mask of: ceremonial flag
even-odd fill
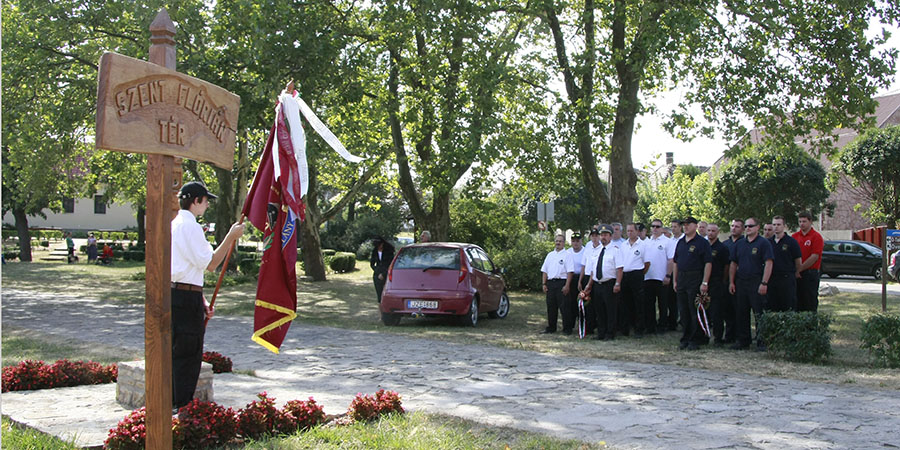
[[[334,135],[315,115],[297,93],[281,93],[276,110],[276,120],[271,130],[257,171],[242,210],[253,226],[264,231],[264,251],[260,268],[255,306],[253,340],[273,352],[277,353],[296,314],[296,298],[297,221],[305,219],[305,206],[302,200],[308,185],[308,174],[306,156],[306,139],[300,119],[301,111],[316,132],[347,161],[358,162],[363,159],[349,153]]]

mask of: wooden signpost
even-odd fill
[[[235,137],[240,101],[239,97],[213,84],[176,72],[175,27],[166,10],[162,9],[150,26],[151,42],[148,62],[113,53],[106,53],[100,59],[96,137],[96,148],[118,151],[147,154],[146,252],[145,349],[146,449],[172,449],[171,418],[172,401],[171,340],[171,221],[177,208],[176,195],[181,185],[181,157],[207,162],[230,171],[233,165]]]

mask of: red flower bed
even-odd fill
[[[306,430],[324,422],[326,416],[322,406],[318,405],[311,396],[307,401],[294,400],[287,402],[282,410],[283,416],[287,419],[285,423],[288,427],[277,430],[283,433],[289,434],[301,430]]]
[[[394,412],[403,413],[400,396],[395,391],[386,391],[382,389],[377,392],[374,397],[368,395],[358,394],[351,403],[348,413],[353,420],[360,421],[368,421],[374,419],[383,414]]]
[[[49,366],[42,361],[25,360],[16,365],[3,368],[2,373],[2,392],[43,389],[75,386],[89,384],[102,384],[117,381],[117,366],[113,364],[105,366],[95,362],[85,361],[70,361],[62,358]]]
[[[239,433],[246,438],[257,438],[275,431],[290,427],[290,420],[284,416],[284,414],[275,407],[274,398],[268,397],[266,392],[257,394],[259,401],[253,401],[238,412],[238,425]]]
[[[195,399],[192,402],[179,409],[176,421],[173,426],[173,442],[175,448],[196,449],[224,445],[233,439],[237,433],[237,419],[233,408],[225,408],[213,402],[205,402]]]
[[[142,450],[145,448],[146,434],[146,409],[143,407],[132,412],[124,419],[118,423],[117,427],[110,430],[107,440],[104,443],[104,448],[111,450]],[[172,423],[173,429],[177,423],[177,419],[173,418]]]
[[[219,373],[232,372],[232,360],[217,352],[204,352],[202,356],[203,361],[211,364],[214,373]]]

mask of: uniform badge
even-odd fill
[[[640,250],[635,250],[634,253],[634,255],[639,256],[640,256]]]
[[[712,256],[714,257],[717,256],[718,251],[717,250],[713,250],[712,252]]]
[[[663,245],[659,245],[658,248],[658,250],[662,250],[664,249]]]
[[[756,255],[758,252],[758,248],[754,248],[756,247],[752,248],[751,253],[752,255]]]
[[[693,245],[692,244],[689,248],[689,252],[693,253],[695,250],[695,246]]]
[[[782,249],[783,251],[787,251],[788,249],[788,248],[787,244],[783,244]]]
[[[808,240],[806,241],[805,241],[804,245],[808,247],[811,246],[811,242],[812,241]]]

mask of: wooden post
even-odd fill
[[[145,257],[146,273],[145,326],[145,353],[146,446],[149,450],[168,450],[172,448],[171,412],[172,408],[172,389],[171,270],[171,219],[174,199],[171,193],[174,184],[174,156],[160,154],[149,154],[147,165],[146,250]],[[150,26],[151,40],[149,61],[175,71],[176,67],[175,35],[176,29],[166,10],[162,9]]]

